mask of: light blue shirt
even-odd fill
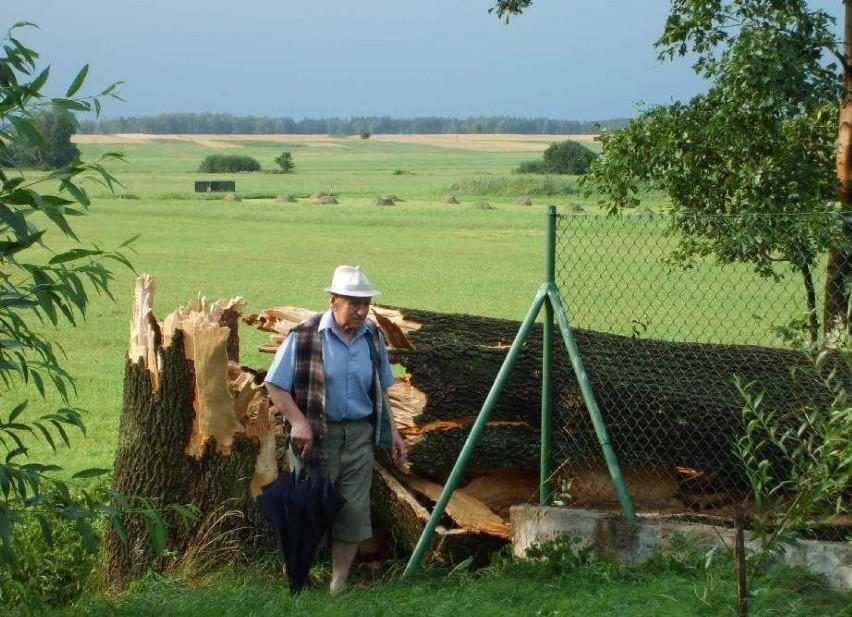
[[[332,421],[363,419],[373,413],[373,403],[371,399],[372,368],[366,324],[362,325],[352,336],[351,342],[347,344],[344,335],[335,322],[329,309],[322,316],[318,329],[321,338],[325,386],[325,412],[327,420]],[[295,337],[289,335],[278,350],[265,379],[265,380],[291,393],[295,377]],[[383,338],[379,332],[379,374],[382,390],[389,388],[395,382]]]

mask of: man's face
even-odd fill
[[[346,333],[351,333],[358,329],[364,322],[368,315],[371,302],[371,298],[358,298],[335,295],[331,295],[329,302],[336,323],[341,330]]]

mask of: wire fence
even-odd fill
[[[615,217],[580,214],[556,215],[556,282],[622,472],[637,512],[727,521],[733,517],[733,505],[749,500],[749,477],[738,453],[738,444],[745,434],[744,397],[736,382],[753,383],[753,392],[766,391],[761,405],[793,423],[804,409],[827,409],[835,396],[817,379],[805,377],[813,363],[807,354],[794,349],[789,340],[790,325],[801,322],[808,309],[802,275],[778,268],[778,278],[760,276],[747,264],[720,265],[710,258],[696,260],[687,268],[670,261],[678,239],[666,231],[671,221],[665,216],[633,214]],[[559,357],[554,365],[554,424],[552,502],[557,505],[606,509],[620,507],[587,410],[568,361]],[[781,479],[791,464],[782,448],[764,444],[761,454],[769,457],[771,474]],[[839,540],[850,537],[848,522],[834,521],[817,529],[816,536]],[[814,287],[820,294],[825,282],[825,264],[814,265]],[[847,506],[852,486],[845,487]]]

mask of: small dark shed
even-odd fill
[[[235,192],[235,181],[195,181],[195,192]]]

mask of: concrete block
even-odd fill
[[[713,546],[734,547],[734,529],[719,528],[704,524],[691,524],[646,516],[631,522],[626,521],[621,514],[546,506],[523,505],[511,507],[510,519],[513,532],[512,549],[515,556],[523,556],[531,546],[556,539],[562,533],[579,539],[578,547],[592,546],[592,555],[599,559],[611,558],[620,563],[632,565],[641,564],[655,554],[669,552],[672,548],[672,540],[677,537],[696,538],[706,543],[709,548]],[[840,590],[852,590],[852,544],[804,540],[792,545],[785,545],[781,558],[787,565],[798,566],[825,577],[830,586]],[[756,544],[747,537],[747,547],[754,549]]]

